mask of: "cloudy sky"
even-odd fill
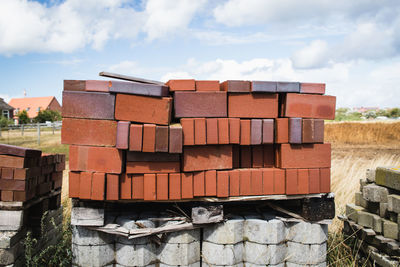
[[[327,93],[338,97],[337,102],[338,107],[370,106],[391,107],[400,106],[400,1],[396,0],[230,0],[155,0],[132,1],[128,0],[50,0],[44,1],[0,0],[0,9],[0,96],[8,100],[13,97],[22,97],[25,89],[28,96],[41,96],[54,95],[61,101],[61,93],[64,79],[99,79],[99,71],[108,71],[165,81],[172,78],[216,79],[220,80],[233,79],[322,82],[327,84]]]

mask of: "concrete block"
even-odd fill
[[[267,265],[263,264],[261,265],[257,264],[249,263],[250,262],[245,262],[244,265],[246,267],[264,267]],[[284,267],[286,266],[285,263],[282,263],[278,264],[269,264],[268,267]]]
[[[108,265],[110,266],[104,266],[107,267],[129,267],[131,266],[126,266],[121,264],[115,263],[117,264]],[[146,267],[157,267],[162,265],[160,264],[150,264],[148,265],[144,266]]]
[[[214,225],[204,228],[203,233],[203,240],[217,244],[235,244],[243,241],[244,221],[243,217],[239,216],[236,216],[223,223]]]
[[[388,195],[389,193],[387,188],[374,184],[369,184],[364,186],[362,191],[363,193],[363,198],[367,200],[367,201],[376,202],[381,202],[386,203],[388,200]]]
[[[370,251],[370,255],[371,259],[375,261],[376,264],[383,267],[388,267],[399,266],[399,262],[398,261],[394,259],[394,260],[387,256],[387,255],[374,251]]]
[[[216,265],[207,263],[203,261],[202,264],[202,266],[213,267],[226,267],[226,265]],[[247,267],[251,265],[244,265],[244,263],[237,263],[239,264],[229,265],[229,267]],[[255,266],[254,264],[253,266]]]
[[[394,239],[398,239],[399,233],[399,227],[397,223],[384,219],[382,219],[383,223],[383,233],[384,237]]]
[[[243,261],[244,247],[243,242],[237,243],[233,245],[222,245],[204,241],[202,244],[202,252],[203,262],[207,262],[208,264],[217,265],[232,265],[240,263]]]
[[[168,232],[165,236],[165,240],[163,240],[164,243],[175,244],[188,244],[196,241],[200,241],[200,229],[195,229],[193,230],[181,231],[169,233]],[[160,226],[165,226],[167,225],[174,224],[177,222],[171,221],[163,224]]]
[[[5,249],[0,249],[0,266],[6,265],[10,265],[15,263],[19,257],[23,257],[24,253],[24,249],[23,244],[24,243],[20,242],[16,244],[13,247]]]
[[[280,243],[285,240],[286,236],[286,228],[283,222],[277,219],[266,221],[268,220],[254,219],[246,219],[244,223],[244,232],[243,236],[244,240],[261,244],[276,244]]]
[[[288,241],[287,244],[287,253],[286,258],[288,262],[306,265],[309,264],[317,264],[321,263],[326,262],[327,242],[321,244],[315,245],[310,245],[304,244]]]
[[[83,246],[72,244],[73,264],[80,266],[85,266],[102,267],[111,264],[114,260],[114,245],[110,244],[95,246]]]
[[[346,204],[346,216],[351,220],[355,222],[359,221],[358,220],[358,212],[360,211],[364,211],[366,210],[362,207],[349,203],[351,204]]]
[[[367,208],[367,201],[363,198],[362,193],[363,192],[356,192],[355,195],[355,205],[360,206],[366,208]]]
[[[375,182],[375,169],[367,169],[366,172],[366,178],[368,182],[373,183]]]
[[[87,227],[83,226],[72,225],[72,243],[77,244],[75,245],[87,246],[91,245],[95,246],[100,245],[110,244],[114,242],[114,235],[108,234],[101,232],[89,229]]]
[[[394,212],[396,213],[400,213],[400,195],[396,195],[393,194],[389,195],[388,196],[388,211]]]
[[[21,210],[18,211],[0,210],[0,230],[3,231],[15,231],[20,229],[23,225],[23,211]]]
[[[380,216],[373,214],[373,227],[372,229],[377,233],[382,233],[383,229],[382,224],[382,220]]]
[[[26,229],[23,229],[19,231],[0,231],[0,249],[5,249],[13,247],[16,244],[20,241],[25,238],[26,233]]]
[[[192,264],[186,265],[180,265],[180,267],[201,267],[201,263],[200,261]],[[175,265],[170,265],[162,263],[159,263],[158,266],[161,267],[172,267]]]
[[[362,192],[363,191],[363,187],[369,184],[367,180],[363,178],[361,178],[360,181],[360,191]]]
[[[388,208],[388,203],[379,203],[379,213],[380,217],[385,218],[387,216]]]
[[[317,264],[309,265],[300,264],[288,262],[287,261],[285,267],[303,267],[307,266],[308,267],[308,266],[317,267],[326,267],[327,265],[327,263],[325,262]]]
[[[273,264],[279,264],[284,262],[286,254],[286,244],[274,245],[259,244],[245,241],[244,244],[244,254],[243,258],[245,262],[249,262],[255,264],[262,264],[266,265]]]
[[[357,223],[362,226],[364,227],[373,228],[373,214],[370,213],[365,211],[359,211],[358,214],[358,218]]]
[[[126,245],[125,244],[115,243],[115,259],[117,263],[126,266],[146,266],[155,262],[157,258],[156,257],[156,248],[154,243],[150,243],[142,245],[134,245],[130,244]]]
[[[71,214],[71,225],[86,226],[103,226],[104,224],[104,209],[91,208],[83,207],[72,207]]]
[[[392,168],[378,167],[377,169],[376,167],[375,180],[376,184],[384,186],[390,188],[398,190],[400,190],[400,168]]]
[[[188,244],[172,244],[162,243],[158,250],[158,260],[165,264],[177,266],[180,265],[187,265],[195,263],[200,261],[200,242],[196,241]]]
[[[307,244],[320,244],[326,242],[328,233],[328,225],[324,224],[311,223],[302,221],[303,222],[298,222],[290,223],[287,238],[287,240],[300,243]]]

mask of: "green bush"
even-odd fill
[[[20,111],[17,115],[19,124],[26,124],[30,122],[30,119],[29,118],[26,110],[22,110],[24,111]]]
[[[38,123],[45,123],[46,121],[50,121],[52,122],[61,120],[61,116],[60,112],[52,110],[41,110],[37,113],[39,114],[33,119],[33,122]]]
[[[3,116],[0,116],[0,127],[7,127],[9,125],[13,124],[13,120],[10,120]]]

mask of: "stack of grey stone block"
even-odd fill
[[[271,266],[326,266],[327,224],[312,223],[296,220],[289,220],[266,213],[261,215],[231,215],[222,223],[208,225],[198,229],[181,231],[155,236],[160,242],[154,242],[153,237],[143,237],[130,240],[126,237],[102,233],[92,229],[86,221],[72,218],[73,226],[73,266],[103,266],[160,266],[164,267],[175,266],[210,266],[214,267],[225,266],[244,266],[248,267]],[[126,214],[98,215],[99,223],[115,223],[127,229],[134,229],[140,227],[152,228],[177,223],[173,221],[164,222],[153,218],[165,218],[163,214]],[[93,216],[91,223],[96,224]],[[104,210],[100,210],[99,214],[104,213]]]
[[[381,259],[387,259],[386,266],[392,266],[392,260],[396,260],[396,257],[400,256],[400,170],[396,168],[378,168],[375,170],[367,170],[365,179],[360,179],[360,191],[355,193],[355,204],[346,204],[346,216],[344,219],[347,227],[344,228],[345,234],[351,235],[355,232],[363,232],[358,230],[362,228],[364,232],[368,232],[369,239],[367,240],[371,246],[375,248],[373,254],[383,262]],[[376,261],[373,257],[369,257],[371,261]],[[359,238],[365,239],[360,236]]]

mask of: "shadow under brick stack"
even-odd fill
[[[236,226],[226,231],[215,226],[202,226],[205,231],[184,244],[197,247],[190,250],[195,254],[178,261],[172,260],[173,255],[180,255],[173,241],[165,243],[170,252],[162,245],[153,251],[148,244],[149,260],[144,263],[134,263],[110,251],[98,265],[119,264],[126,266],[146,266],[157,262],[166,265],[203,266],[252,264],[280,266],[302,264],[323,266],[326,262],[326,219],[334,218],[333,196],[330,191],[331,146],[324,142],[324,120],[334,120],[336,97],[325,95],[325,84],[288,82],[252,81],[229,80],[224,82],[187,79],[183,80],[171,80],[164,84],[155,82],[70,80],[64,80],[62,144],[70,144],[69,197],[74,198],[73,221],[75,231],[90,231],[84,226],[100,226],[99,231],[103,231],[108,221],[122,220],[129,208],[133,216],[151,223],[150,217],[159,216],[158,221],[166,221],[166,217],[156,212],[177,203],[183,208],[208,207],[210,203],[221,202],[226,212],[235,206],[234,212],[239,219],[232,219],[232,224]],[[281,223],[276,233],[282,236],[281,241],[245,242],[243,225],[254,220],[257,227],[249,229],[251,235],[257,236],[259,224]],[[91,252],[76,258],[74,264],[80,267],[94,250],[115,250],[123,244],[124,249],[138,253],[130,242],[113,240],[108,236],[106,241],[99,243],[97,248],[90,247]],[[316,243],[289,237],[290,224],[282,223],[283,218],[295,213],[299,215],[292,219],[299,235],[313,235],[308,227],[318,228],[325,236]],[[211,235],[236,235],[235,231],[240,232],[241,238],[234,242],[205,236],[206,231]],[[250,247],[259,245],[269,255],[259,260]],[[77,234],[72,237],[75,253],[87,245],[80,242],[81,236]],[[219,249],[229,257],[235,257],[235,262],[225,259],[218,260],[216,253]],[[278,246],[285,246],[277,258],[271,258]],[[262,214],[249,214],[255,206],[266,212]],[[135,218],[129,224],[126,220],[117,224],[121,227],[134,224]],[[183,243],[183,235],[176,231],[175,236]],[[149,216],[141,214],[147,210],[158,214]],[[224,252],[224,245],[232,246],[232,250]],[[306,224],[301,218],[317,222]],[[314,258],[312,252],[318,252],[320,256]],[[311,244],[315,245],[315,250],[309,248]],[[284,244],[288,239],[292,244]]]
[[[4,144],[0,144],[0,266],[24,266],[25,259],[23,242],[28,231],[31,231],[34,237],[38,239],[37,245],[33,248],[32,256],[40,252],[40,250],[57,241],[61,236],[62,215],[61,198],[61,190],[63,174],[65,167],[65,155],[59,154],[44,154],[39,150],[31,149]],[[42,234],[41,223],[45,230]]]

